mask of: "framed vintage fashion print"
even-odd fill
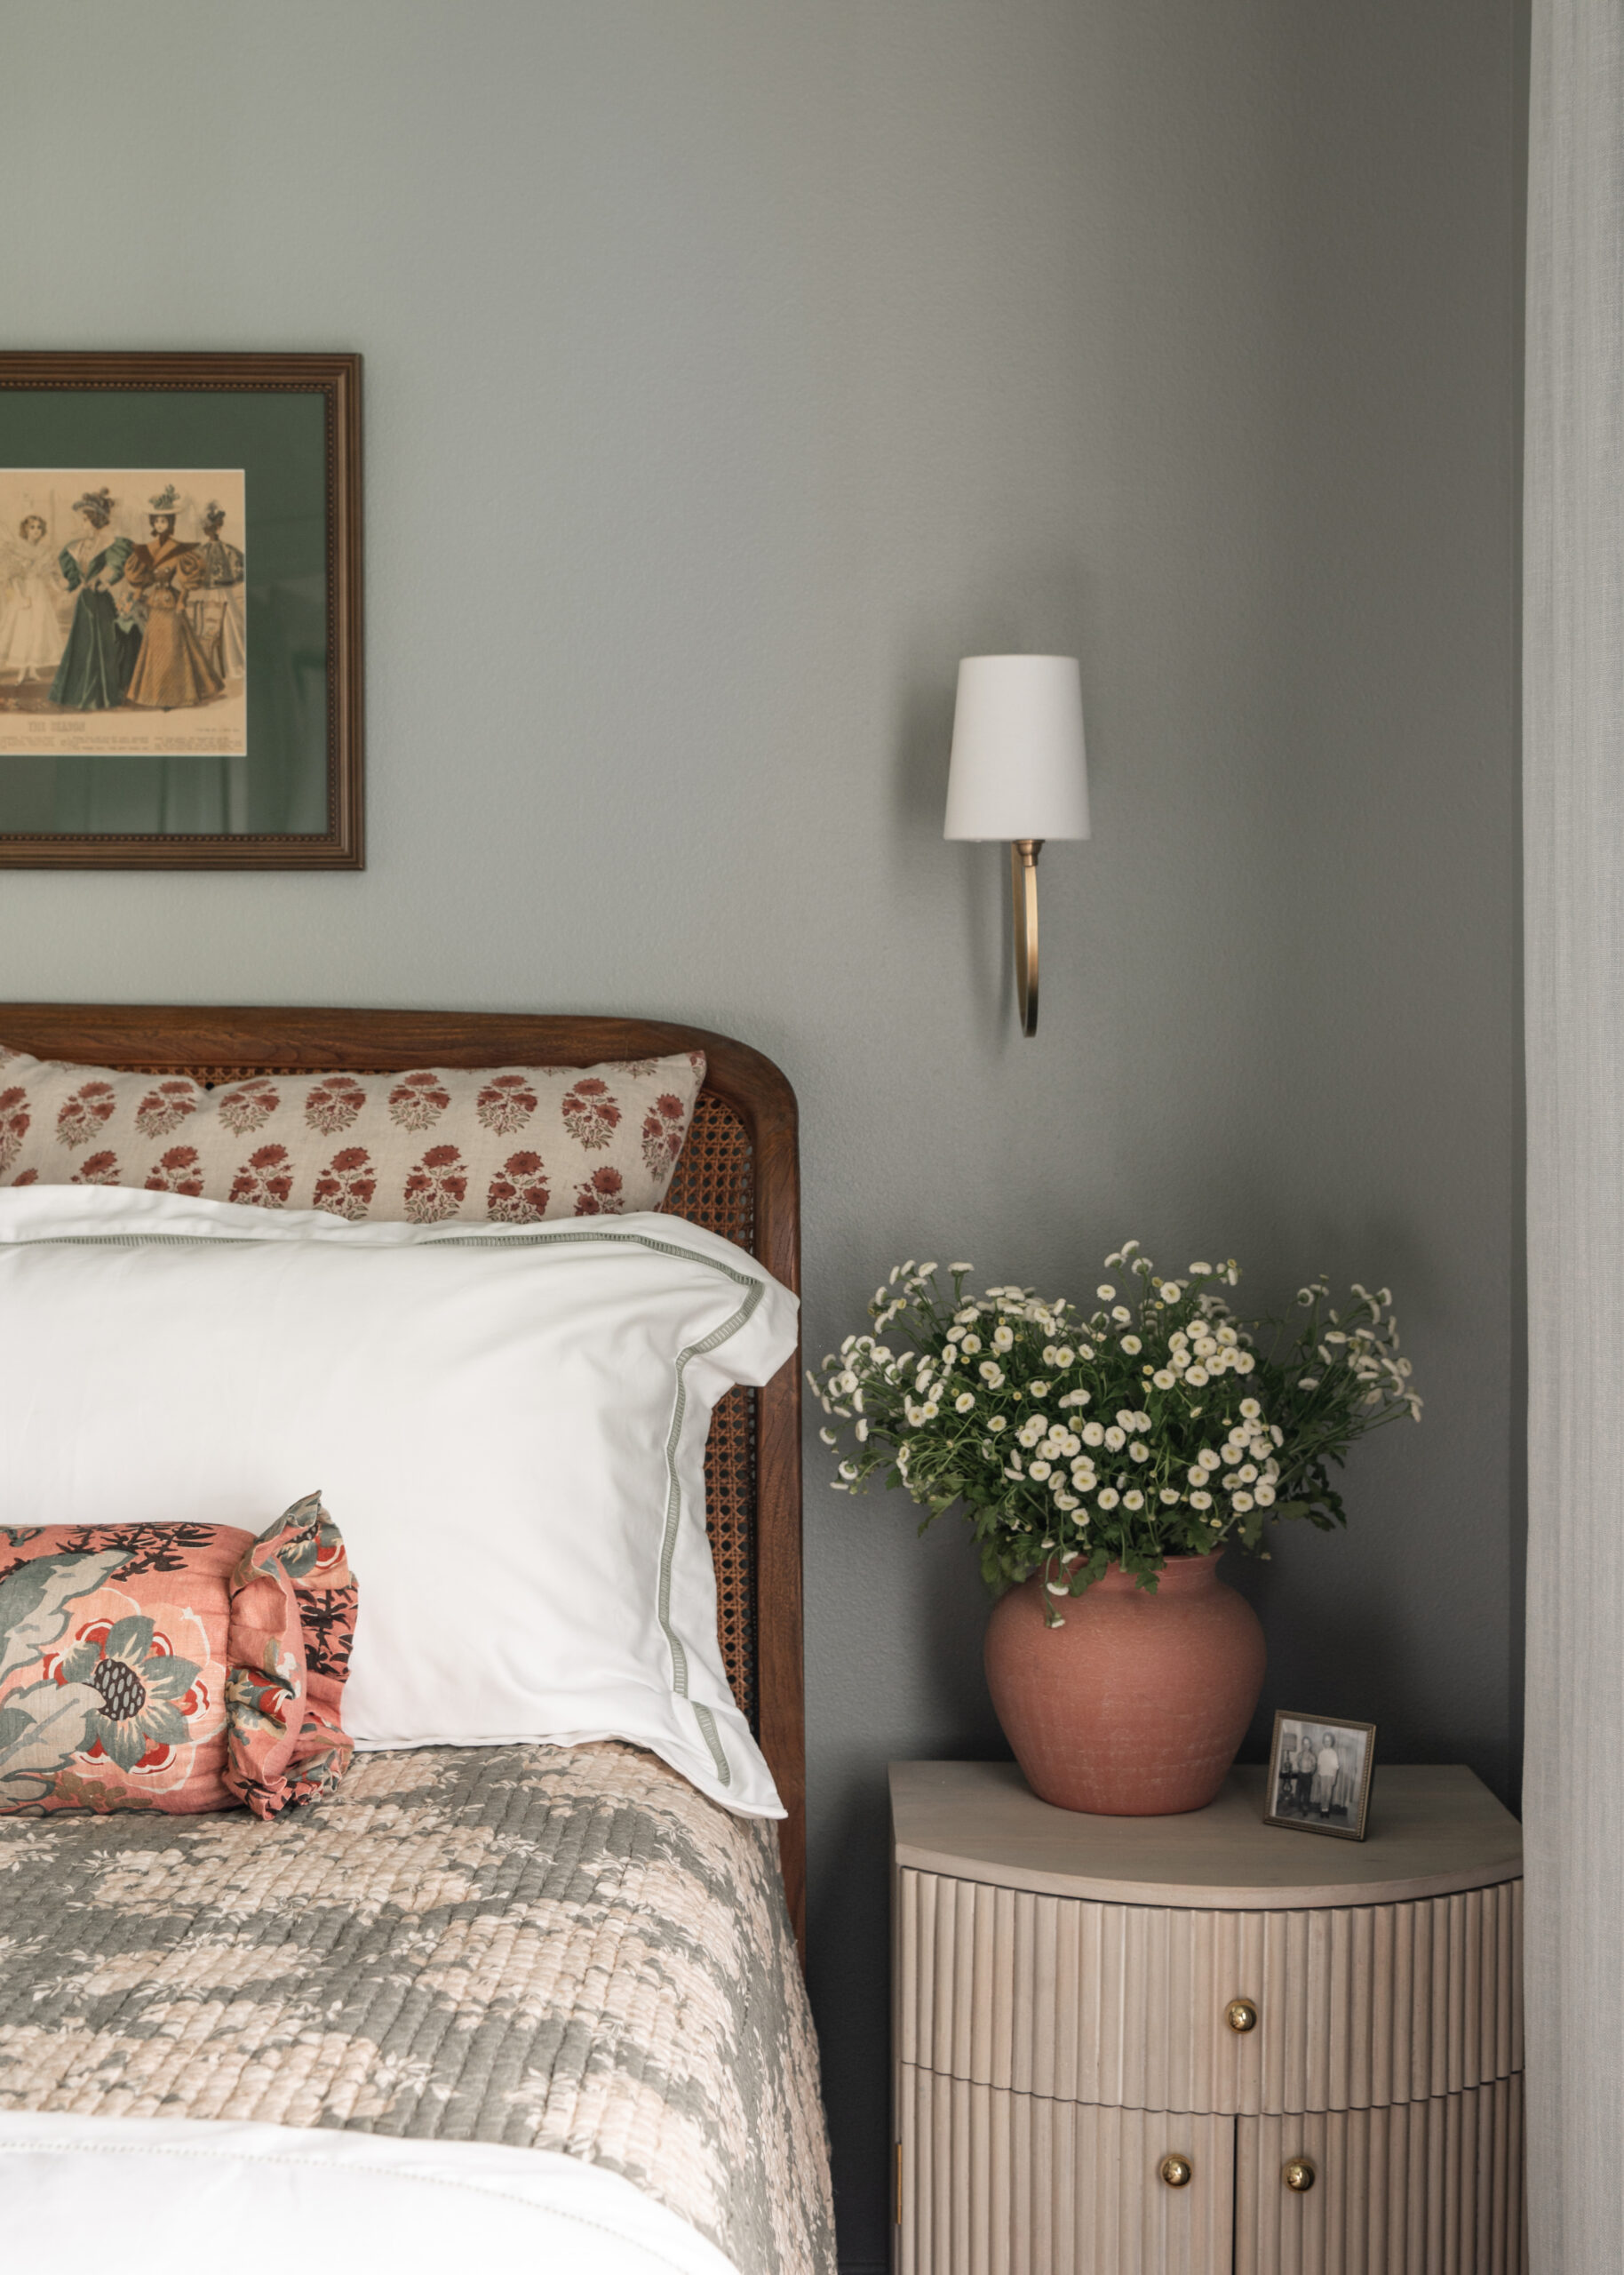
[[[362,865],[360,355],[349,354],[9,354],[0,355],[0,867],[360,868]]]

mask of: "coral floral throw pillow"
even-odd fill
[[[257,1538],[239,1528],[203,1524],[0,1527],[0,1814],[144,1809],[191,1814],[245,1805],[262,1819],[331,1791],[354,1752],[340,1712],[357,1598],[338,1530],[314,1494],[294,1505]]]

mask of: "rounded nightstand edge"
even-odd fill
[[[1332,1881],[1285,1888],[1179,1885],[1166,1881],[1138,1882],[1047,1872],[1033,1867],[1006,1868],[987,1861],[900,1842],[894,1847],[896,1867],[929,1872],[942,1878],[1087,1901],[1164,1909],[1254,1912],[1339,1910],[1421,1901],[1520,1880],[1524,1877],[1521,1858],[1502,1866],[1408,1878],[1385,1882],[1341,1883]]]
[[[891,1765],[893,1854],[896,1865],[951,1879],[1099,1903],[1193,1910],[1257,1912],[1358,1908],[1422,1901],[1514,1882],[1523,1878],[1522,1828],[1469,1770],[1457,1764],[1378,1768],[1369,1840],[1360,1843],[1265,1823],[1262,1771],[1236,1769],[1210,1808],[1175,1817],[1125,1819],[1072,1816],[1036,1800],[1012,1763],[913,1762]]]

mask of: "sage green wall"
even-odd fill
[[[1315,1267],[1394,1283],[1429,1417],[1356,1457],[1347,1538],[1291,1537],[1255,1584],[1273,1658],[1267,1698],[1378,1720],[1388,1758],[1466,1758],[1505,1791],[1515,1767],[1517,1185],[1515,550],[1518,214],[1513,0],[86,0],[7,12],[0,95],[0,306],[12,345],[359,348],[366,354],[370,867],[358,878],[0,874],[0,994],[634,1010],[696,1018],[752,1040],[784,1065],[803,1101],[809,1338],[821,1351],[898,1256],[967,1255],[989,1275],[1078,1291],[1130,1231],[1173,1265],[1221,1248],[1271,1300]],[[887,2166],[883,1765],[888,1757],[997,1747],[976,1659],[983,1605],[961,1540],[915,1541],[905,1509],[833,1497],[813,1444],[807,1548],[813,1960],[850,2266],[884,2256]],[[1045,858],[1043,1032],[1012,1034],[999,857],[939,838],[952,675],[959,653],[1014,645],[1082,656],[1097,834]]]

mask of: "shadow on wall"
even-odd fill
[[[874,2206],[890,2206],[892,2139],[889,2061],[874,2055],[888,2043],[890,1989],[888,1915],[891,1857],[888,1792],[884,1770],[867,1757],[823,1765],[825,1789],[841,1793],[840,1805],[819,1828],[819,1858],[840,1860],[814,1876],[808,1914],[808,1983],[819,2024],[824,2091],[833,2146],[838,2215],[859,2233]],[[931,1548],[911,1540],[918,1592],[909,1616],[910,1641],[923,1652],[907,1710],[911,1727],[932,1733],[927,1744],[897,1746],[897,1753],[961,1760],[1009,1760],[1010,1754],[994,1715],[982,1671],[982,1642],[991,1600],[975,1571],[973,1545],[961,1514],[936,1520]],[[874,1489],[858,1506],[871,1521],[912,1534],[919,1514],[904,1495]],[[849,2254],[841,2253],[842,2275],[878,2275],[883,2261]]]
[[[1003,868],[987,847],[974,843],[948,843],[943,837],[943,821],[953,714],[953,672],[943,670],[940,651],[911,675],[894,731],[895,764],[891,779],[895,843],[905,850],[909,861],[927,860],[921,874],[946,890],[956,885],[963,920],[959,930],[965,950],[965,988],[967,1014],[979,1032],[995,1035],[1007,1009],[1013,983],[1007,882],[1001,887],[1003,922],[996,914]]]

